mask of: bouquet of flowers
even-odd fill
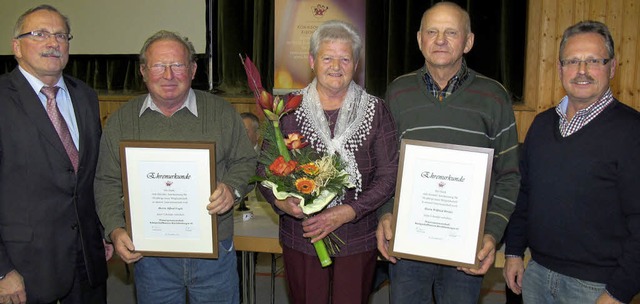
[[[337,154],[320,154],[310,147],[308,142],[304,141],[304,136],[298,133],[287,134],[285,139],[280,128],[280,119],[297,108],[303,100],[301,95],[290,96],[286,101],[279,96],[273,96],[262,87],[259,72],[248,56],[244,58],[240,55],[248,80],[248,85],[254,94],[257,107],[264,115],[266,120],[262,135],[266,147],[261,154],[259,161],[265,165],[265,177],[258,177],[254,179],[271,190],[277,199],[284,200],[288,197],[294,197],[300,199],[300,206],[305,216],[310,216],[324,209],[337,196],[343,195],[346,188],[356,187],[349,180],[349,175],[344,169],[345,165]],[[314,246],[323,268],[331,264],[329,253],[333,254],[340,249],[338,243],[345,243],[332,233],[321,241],[315,242]]]

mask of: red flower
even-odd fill
[[[297,149],[301,149],[305,147],[309,144],[308,142],[304,142],[301,140],[305,137],[304,136],[298,133],[291,133],[286,136],[288,137],[284,139],[286,145],[289,150]]]
[[[258,105],[264,110],[264,109],[271,110],[273,106],[274,99],[272,95],[265,90],[261,90],[257,98]]]
[[[262,87],[261,78],[258,70],[254,63],[250,59],[246,54],[244,60],[240,54],[240,58],[244,67],[248,80],[248,85],[252,92],[257,95],[259,91],[264,91],[264,88]]]
[[[295,160],[291,160],[288,162],[285,161],[283,156],[279,156],[279,157],[275,159],[273,163],[269,166],[269,170],[275,175],[280,176],[286,176],[290,174],[290,173],[294,171],[298,164]]]
[[[301,103],[302,99],[302,95],[293,95],[287,100],[283,113],[287,113],[292,110],[298,107]]]
[[[240,57],[246,73],[248,81],[248,85],[255,97],[258,111],[262,111],[269,120],[276,121],[283,115],[293,110],[299,106],[302,100],[302,95],[294,95],[289,97],[286,102],[278,96],[275,97],[266,91],[262,86],[260,75],[258,70],[254,63],[246,55],[243,59],[241,54]]]

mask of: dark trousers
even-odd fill
[[[375,250],[343,257],[334,257],[332,265],[322,268],[317,256],[308,255],[283,246],[283,252],[285,271],[290,297],[293,303],[338,303],[342,304],[357,303],[367,303],[372,290],[377,254]]]

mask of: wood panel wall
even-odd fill
[[[611,32],[614,40],[616,58],[618,62],[614,79],[611,84],[613,95],[621,101],[640,111],[640,0],[528,0],[527,38],[525,72],[524,104],[514,106],[520,141],[524,141],[524,136],[536,114],[556,105],[565,94],[559,79],[557,66],[559,46],[564,30],[571,25],[583,20],[595,20],[605,23]]]

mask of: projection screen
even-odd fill
[[[163,29],[179,32],[182,36],[186,36],[193,42],[197,53],[205,53],[206,37],[206,26],[205,13],[206,0],[107,0],[50,0],[45,2],[52,5],[68,16],[71,22],[71,32],[74,36],[70,50],[70,54],[137,54],[146,38],[157,31]],[[13,28],[18,17],[25,11],[42,3],[42,0],[0,0],[0,55],[11,55],[11,42],[13,35]]]

